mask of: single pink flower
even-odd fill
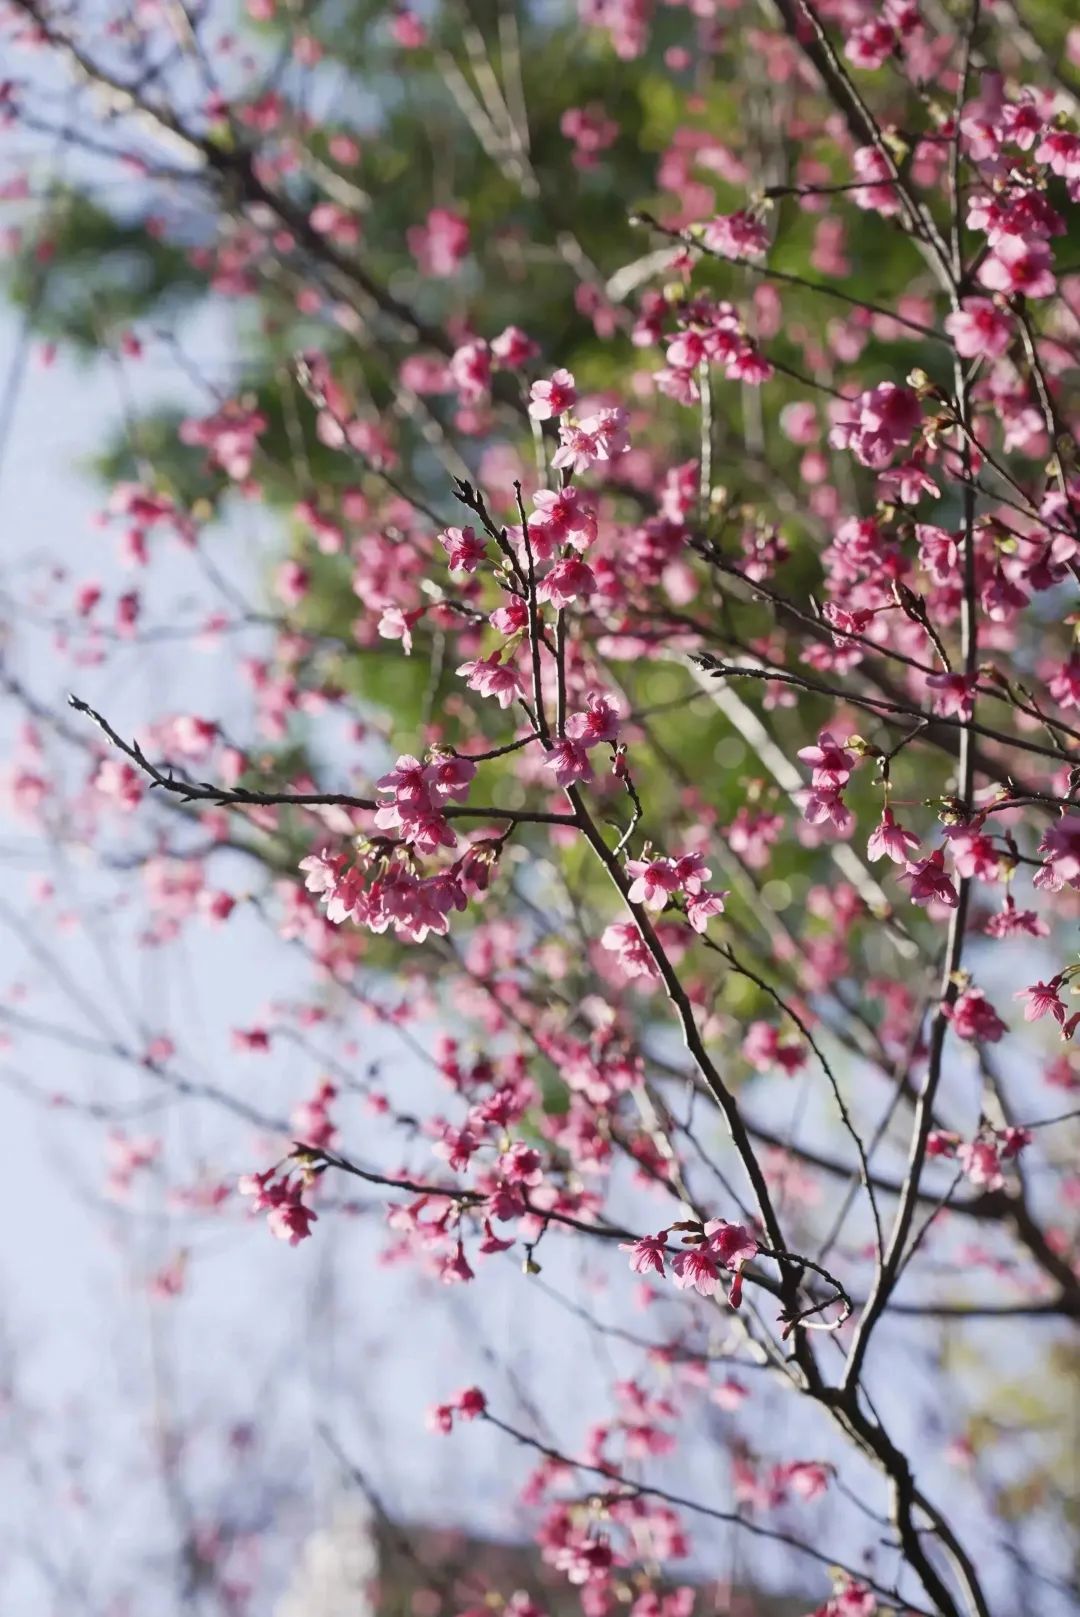
[[[1059,1025],[1065,1024],[1066,1007],[1059,995],[1059,989],[1063,979],[1060,975],[1047,982],[1038,982],[1017,992],[1014,997],[1028,1000],[1024,1010],[1024,1020],[1030,1022],[1037,1020],[1048,1014],[1052,1015]]]
[[[909,852],[919,846],[919,838],[904,828],[896,821],[891,809],[885,807],[880,823],[871,834],[867,846],[867,858],[873,862],[885,856],[897,864],[907,864]]]
[[[573,375],[567,369],[557,369],[549,380],[540,380],[533,383],[530,390],[530,402],[527,413],[534,419],[542,421],[562,415],[572,409],[578,398]]]
[[[667,1229],[659,1231],[656,1235],[643,1237],[634,1242],[620,1243],[620,1249],[630,1252],[630,1267],[636,1273],[643,1275],[654,1272],[663,1277],[665,1273],[664,1256],[669,1233]]]
[[[958,893],[944,869],[944,856],[941,849],[936,849],[929,857],[917,862],[909,862],[899,880],[910,883],[910,895],[912,903],[925,905],[935,900],[955,908],[959,901]]]
[[[676,1286],[680,1289],[693,1289],[703,1296],[710,1297],[716,1293],[718,1282],[717,1262],[707,1247],[695,1245],[681,1251],[673,1258],[672,1267]]]

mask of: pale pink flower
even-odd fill
[[[871,834],[867,846],[867,858],[873,862],[885,856],[897,864],[907,864],[909,852],[919,846],[919,838],[904,828],[896,821],[891,809],[884,808],[880,823]]]
[[[629,901],[656,910],[663,909],[670,896],[679,889],[681,882],[674,861],[668,858],[659,858],[650,860],[628,860],[626,868],[628,874],[634,878],[628,894]]]
[[[544,763],[544,767],[554,770],[556,782],[561,788],[579,781],[591,780],[593,773],[587,752],[581,744],[570,739],[564,739],[554,743]]]
[[[492,653],[489,657],[467,662],[458,667],[457,673],[465,677],[468,685],[482,696],[496,699],[502,708],[508,708],[521,693],[518,679],[512,668],[499,663],[499,653]]]
[[[1041,239],[1027,239],[1010,234],[1002,236],[979,268],[978,277],[981,284],[991,290],[1037,298],[1052,296],[1056,288],[1049,244]]]
[[[944,321],[945,329],[953,339],[958,354],[965,358],[983,357],[996,358],[1006,352],[1012,339],[1013,329],[1011,321],[989,298],[971,297],[963,300],[960,310],[947,315]]]

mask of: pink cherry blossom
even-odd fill
[[[1065,1022],[1066,1008],[1058,993],[1063,979],[1060,975],[1046,982],[1037,982],[1029,987],[1019,990],[1014,997],[1027,1000],[1024,1010],[1024,1021],[1031,1022],[1040,1019],[1049,1013],[1060,1025]]]
[[[910,896],[913,903],[923,905],[937,901],[954,908],[959,902],[958,894],[944,867],[944,855],[942,849],[936,849],[928,857],[916,862],[908,862],[899,880],[910,883]]]
[[[1012,324],[1008,318],[989,298],[971,297],[963,300],[960,310],[947,316],[944,321],[945,329],[954,340],[957,352],[964,358],[982,357],[997,358],[1007,351],[1013,336]]]
[[[438,537],[447,553],[447,562],[451,571],[463,571],[471,574],[486,559],[486,540],[476,534],[472,527],[450,528]]]
[[[1013,235],[1003,235],[978,270],[978,280],[990,290],[1037,299],[1051,296],[1057,286],[1052,269],[1050,247],[1045,241],[1024,239]]]
[[[533,383],[530,390],[529,415],[537,420],[542,421],[563,415],[575,405],[577,396],[573,374],[564,369],[559,369],[554,372],[549,380],[540,380]]]
[[[675,1285],[680,1289],[693,1289],[706,1298],[713,1296],[718,1289],[718,1273],[717,1260],[708,1248],[696,1245],[681,1250],[672,1260],[672,1268]]]
[[[562,787],[581,781],[591,780],[593,772],[587,751],[581,744],[570,739],[565,739],[554,743],[543,767],[554,770],[556,783]]]
[[[881,820],[870,836],[867,846],[867,856],[872,862],[886,856],[895,863],[906,864],[911,850],[918,848],[919,838],[896,821],[891,809],[884,808]]]
[[[500,662],[497,652],[485,659],[477,659],[460,665],[457,670],[458,674],[465,677],[468,685],[482,696],[496,699],[501,708],[508,708],[521,694],[519,682],[513,670]]]
[[[636,1242],[620,1243],[620,1249],[630,1252],[630,1267],[636,1273],[644,1275],[654,1272],[663,1277],[665,1273],[664,1256],[669,1234],[668,1230],[661,1230],[654,1236],[641,1237]]]

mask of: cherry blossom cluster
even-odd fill
[[[745,1226],[712,1219],[698,1232],[688,1225],[676,1224],[672,1228],[690,1229],[692,1233],[685,1238],[687,1244],[670,1259],[672,1276],[676,1288],[694,1290],[704,1298],[715,1295],[719,1287],[719,1269],[728,1269],[733,1276],[727,1298],[733,1308],[739,1308],[742,1298],[744,1265],[758,1253],[759,1245],[755,1237]],[[666,1274],[665,1259],[668,1252],[669,1229],[663,1229],[654,1236],[643,1237],[623,1247],[631,1253],[630,1264],[635,1273],[644,1274],[654,1272],[663,1278]]]
[[[96,74],[114,141],[140,126],[124,165],[150,188],[184,151],[209,225],[171,241],[173,202],[145,225],[231,311],[254,350],[175,427],[178,469],[148,464],[136,422],[100,526],[119,537],[119,568],[62,564],[35,585],[26,615],[64,663],[90,671],[160,640],[231,658],[229,702],[182,695],[122,726],[77,698],[78,722],[32,697],[5,639],[4,691],[26,711],[3,769],[5,799],[56,850],[99,848],[139,950],[219,949],[250,923],[290,947],[296,991],[230,1013],[213,1082],[179,1027],[104,1038],[105,1055],[169,1096],[213,1101],[258,1134],[237,1187],[211,1159],[188,1162],[167,1195],[172,1210],[229,1219],[242,1204],[292,1247],[337,1216],[380,1221],[380,1262],[415,1273],[433,1309],[510,1274],[635,1360],[566,1453],[542,1410],[518,1431],[485,1380],[428,1410],[434,1433],[476,1421],[529,1457],[523,1496],[545,1564],[572,1587],[586,1617],[692,1617],[696,1591],[671,1579],[714,1526],[772,1539],[818,1577],[818,1617],[991,1611],[981,1561],[999,1553],[942,1494],[929,1454],[903,1445],[890,1376],[909,1327],[939,1371],[950,1456],[1004,1443],[948,1348],[966,1318],[955,1275],[997,1283],[986,1334],[1067,1326],[1080,1312],[1076,1171],[1065,1141],[1080,1080],[1074,923],[1080,910],[1080,473],[1080,277],[1069,263],[1080,191],[1080,104],[1015,7],[802,0],[764,12],[729,1],[576,0],[564,38],[548,7],[500,8],[498,20],[392,6],[369,34],[423,88],[414,111],[437,174],[387,186],[383,135],[295,91],[336,53],[331,30],[275,0],[249,0],[246,13],[283,44],[276,80],[227,56],[244,93],[226,95],[187,44],[139,54],[157,7],[117,24]],[[172,1139],[121,1131],[98,1101],[111,1201],[165,1181]],[[99,42],[62,8],[14,0],[19,46],[63,58],[93,84]],[[773,1393],[804,1402],[822,1440],[783,1458],[761,1440]],[[259,574],[250,602],[219,562],[235,512],[259,513]],[[127,317],[102,339],[121,376],[179,338]],[[693,1499],[692,1442],[706,1428],[729,1464],[730,1500]],[[54,870],[29,889],[49,947],[80,924]],[[163,1306],[187,1289],[194,1260],[177,1242],[154,1257],[146,1285]],[[849,1453],[867,1482],[866,1521],[831,1517]],[[41,1031],[18,983],[0,1001],[4,1038]],[[46,311],[62,237],[30,242]],[[0,135],[34,99],[22,77],[0,86]],[[197,619],[161,602],[175,566],[200,594]],[[284,1098],[270,1093],[285,1059],[309,1063]],[[536,77],[569,40],[565,87]],[[543,1617],[521,1589],[501,1603],[513,1617]],[[403,1081],[381,1050],[397,1040],[410,1067]],[[576,1252],[581,1294],[560,1289]]]
[[[240,1194],[250,1199],[252,1213],[266,1212],[268,1229],[278,1239],[295,1246],[312,1235],[311,1226],[319,1216],[303,1199],[312,1182],[310,1169],[302,1166],[295,1174],[288,1166],[284,1171],[275,1168],[242,1176],[238,1183]]]

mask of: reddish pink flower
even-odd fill
[[[933,693],[932,704],[934,712],[944,716],[954,716],[964,719],[970,718],[973,710],[975,680],[964,675],[952,673],[941,673],[926,676],[926,684]]]
[[[897,214],[900,210],[896,184],[891,178],[889,165],[883,155],[873,146],[856,148],[852,156],[852,164],[856,177],[865,183],[850,192],[852,203],[865,210],[875,212],[884,217]]]
[[[267,1224],[272,1234],[294,1246],[311,1235],[311,1225],[318,1217],[302,1200],[304,1185],[302,1180],[288,1177],[277,1178],[273,1169],[266,1173],[241,1177],[238,1186],[241,1194],[253,1196],[253,1211],[267,1211]]]
[[[949,828],[946,834],[955,870],[958,876],[992,882],[998,879],[1001,863],[999,855],[989,837],[970,826]]]
[[[491,356],[487,343],[475,340],[464,344],[453,353],[449,363],[450,375],[463,405],[474,405],[486,401],[489,393],[491,377]]]
[[[394,42],[403,50],[414,50],[422,48],[427,41],[427,29],[418,16],[407,8],[402,8],[392,15],[389,26]]]
[[[1001,1171],[999,1150],[995,1142],[984,1140],[960,1143],[957,1149],[957,1159],[967,1178],[977,1188],[990,1191],[1000,1189],[1004,1183],[1004,1177]]]
[[[458,1393],[454,1402],[457,1411],[464,1419],[473,1420],[485,1413],[487,1409],[487,1402],[486,1397],[480,1389],[474,1386],[465,1389]]]
[[[891,25],[882,18],[859,25],[848,35],[845,45],[845,54],[854,65],[865,70],[873,70],[883,66],[898,45],[897,36]]]
[[[815,787],[830,789],[840,788],[846,783],[856,763],[855,755],[836,742],[829,731],[825,730],[820,733],[817,745],[802,747],[796,755],[813,769],[812,782]]]
[[[941,849],[936,849],[929,857],[917,862],[909,862],[899,880],[910,883],[910,895],[912,903],[926,905],[936,900],[954,908],[959,902],[957,891],[944,869],[944,856]]]
[[[630,1267],[636,1273],[643,1275],[654,1272],[663,1277],[665,1273],[664,1257],[669,1231],[665,1229],[660,1231],[654,1236],[643,1237],[634,1242],[620,1243],[620,1249],[630,1252]]]
[[[844,802],[838,790],[830,788],[802,790],[795,795],[807,823],[813,825],[830,823],[841,835],[854,825],[854,818]]]
[[[498,1171],[509,1183],[533,1187],[539,1186],[543,1178],[541,1154],[521,1140],[513,1144],[509,1150],[500,1154],[497,1164]]]
[[[1066,1007],[1059,995],[1059,990],[1064,977],[1057,975],[1048,982],[1038,982],[1017,992],[1014,997],[1027,1000],[1024,1010],[1024,1020],[1028,1022],[1035,1021],[1050,1013],[1061,1026],[1065,1022]]]
[[[832,1468],[819,1462],[805,1461],[794,1461],[785,1463],[777,1468],[777,1481],[788,1487],[800,1498],[806,1501],[810,1501],[824,1493],[828,1488],[832,1474]]]
[[[561,422],[560,427],[560,446],[552,458],[552,465],[559,469],[568,469],[575,474],[587,471],[594,462],[611,460],[629,450],[626,413],[617,408],[599,412],[575,423]]]
[[[836,1591],[832,1598],[816,1610],[810,1617],[876,1617],[879,1610],[877,1598],[866,1585],[850,1579],[845,1575],[837,1575]]]
[[[423,274],[437,278],[445,278],[453,275],[469,250],[469,226],[463,216],[451,210],[436,207],[431,210],[424,225],[410,227],[405,234],[408,247]]]
[[[146,785],[144,777],[124,760],[105,758],[99,765],[93,780],[94,789],[125,812],[130,812],[138,806],[145,795]]]
[[[692,929],[700,934],[705,934],[709,919],[724,912],[728,891],[713,891],[704,889],[696,893],[691,893],[687,899],[687,918]]]
[[[463,1241],[459,1239],[454,1253],[442,1261],[439,1272],[440,1278],[444,1284],[452,1284],[469,1282],[475,1278],[475,1274],[468,1262],[464,1250]]]
[[[996,938],[1005,938],[1018,935],[1026,935],[1040,937],[1048,935],[1050,927],[1032,910],[1020,910],[1010,895],[1006,894],[1002,909],[989,919],[984,928],[986,935]]]
[[[864,465],[879,470],[887,466],[895,451],[909,442],[921,423],[921,411],[918,399],[912,390],[891,382],[884,382],[862,394],[849,404],[840,407],[854,412],[837,421],[830,433],[830,443],[841,449],[849,448]]]
[[[570,107],[563,112],[560,122],[560,129],[563,135],[574,144],[573,162],[578,169],[587,170],[596,167],[599,154],[610,147],[618,136],[620,126],[607,116],[602,103],[594,102],[585,107]]]
[[[1005,1159],[1013,1159],[1032,1142],[1032,1133],[1030,1129],[1020,1126],[1010,1126],[997,1132],[997,1137],[1001,1142],[1001,1156]]]
[[[1061,819],[1046,829],[1038,850],[1048,856],[1046,864],[1052,868],[1055,879],[1061,882],[1075,882],[1080,876],[1080,814],[1064,814]]]
[[[767,1072],[777,1067],[789,1075],[793,1074],[805,1064],[806,1054],[800,1042],[784,1042],[777,1028],[767,1022],[759,1020],[751,1023],[743,1040],[741,1048],[743,1056],[758,1071]]]
[[[927,524],[917,524],[915,530],[919,545],[919,558],[921,566],[929,573],[935,583],[944,585],[949,583],[956,577],[959,553],[959,548],[956,536],[938,527]]]
[[[709,1253],[724,1267],[732,1272],[733,1277],[729,1292],[729,1303],[734,1308],[739,1308],[742,1299],[743,1271],[744,1265],[756,1255],[759,1249],[757,1240],[745,1226],[716,1220],[705,1225]]]
[[[997,1043],[1008,1030],[1006,1026],[983,993],[975,988],[968,988],[961,992],[952,1004],[943,1006],[943,1013],[950,1021],[957,1036],[968,1041]]]
[[[594,508],[586,503],[579,490],[571,486],[557,491],[539,489],[533,497],[534,511],[528,522],[529,539],[537,559],[546,560],[566,541],[583,551],[597,536],[597,518]]]
[[[249,1029],[233,1029],[231,1035],[231,1042],[234,1049],[251,1053],[264,1053],[270,1050],[270,1036],[268,1031],[261,1027],[254,1027]]]

